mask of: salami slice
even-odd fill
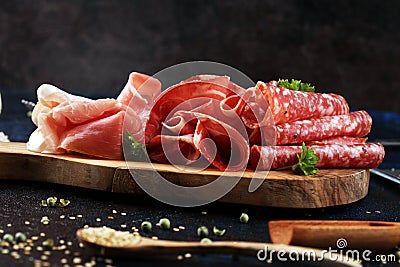
[[[366,136],[370,131],[372,124],[372,119],[367,112],[362,110],[343,115],[329,116],[313,119],[304,120],[280,124],[281,125],[263,127],[259,129],[254,130],[250,137],[250,143],[254,144],[273,145],[296,144],[300,144],[303,142],[321,140],[333,137],[341,136],[358,137]],[[266,139],[273,140],[270,136],[275,136],[275,144],[268,143]]]
[[[341,96],[336,94],[332,94],[296,91],[278,87],[276,81],[272,81],[268,83],[258,82],[256,86],[263,94],[268,104],[272,114],[275,124],[278,124],[306,119],[337,115],[349,113],[349,107],[347,101]]]
[[[319,158],[316,167],[323,168],[359,168],[366,169],[378,167],[384,158],[385,152],[383,146],[379,143],[369,143],[365,144],[339,145],[332,144],[326,145],[314,145],[310,146]],[[256,145],[251,148],[250,163],[252,168],[259,170],[277,169],[295,164],[298,160],[297,155],[302,152],[302,146],[256,146]],[[272,153],[275,157],[270,157]],[[271,158],[273,158],[272,164],[271,162]]]
[[[366,142],[368,138],[343,136],[337,136],[329,138],[320,140],[310,141],[305,142],[305,143],[307,146],[312,145],[316,145],[333,144],[344,145],[357,144],[361,144],[366,143]]]

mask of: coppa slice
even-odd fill
[[[200,153],[193,143],[193,134],[189,134],[185,135],[176,136],[164,135],[159,135],[155,136],[147,146],[147,151],[149,158],[155,161],[162,163],[170,163],[176,165],[188,165],[194,163],[200,157]]]
[[[332,116],[327,116],[319,118],[297,121],[268,127],[268,126],[259,128],[254,130],[250,137],[250,142],[253,144],[259,144],[267,138],[268,140],[272,140],[271,135],[275,136],[275,145],[294,144],[298,144],[303,142],[320,140],[332,137],[339,136],[362,137],[367,135],[370,131],[372,124],[372,119],[366,111],[357,111],[347,114]]]
[[[145,132],[146,144],[155,136],[161,134],[162,123],[169,117],[173,116],[175,112],[180,110],[191,111],[207,103],[212,99],[222,101],[237,93],[224,85],[221,85],[222,81],[215,82],[213,79],[209,80],[199,80],[197,78],[194,80],[185,81],[176,85],[172,86],[165,91],[157,98],[155,103],[150,112],[148,121],[147,122]]]
[[[328,94],[309,92],[304,92],[286,89],[277,86],[277,82],[273,81],[266,83],[260,81],[256,84],[256,88],[261,91],[265,99],[268,104],[274,121],[276,125],[284,123],[313,118],[336,115],[345,114],[349,112],[349,107],[347,101],[342,96],[335,94]],[[261,121],[260,125],[264,125]]]
[[[308,147],[313,149],[315,153],[319,158],[316,167],[323,168],[360,168],[364,169],[376,168],[383,160],[385,153],[383,146],[378,143],[369,143],[365,144],[341,145],[329,144],[331,145],[313,145]],[[251,149],[250,160],[251,168],[259,170],[265,170],[283,168],[297,163],[298,161],[297,155],[302,152],[302,146],[258,146],[254,145]]]

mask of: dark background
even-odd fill
[[[24,0],[18,1],[0,1],[0,89],[26,90],[28,98],[34,98],[35,89],[42,83],[51,83],[73,93],[95,97],[106,96],[115,97],[124,85],[130,72],[135,71],[152,74],[177,63],[196,60],[209,60],[228,64],[240,70],[256,81],[283,78],[297,78],[315,84],[318,91],[339,93],[346,97],[352,109],[361,109],[400,112],[400,91],[398,87],[400,72],[400,1],[290,0],[181,1],[177,0],[158,1],[154,0],[113,1],[102,0],[96,1],[73,0],[69,1]]]

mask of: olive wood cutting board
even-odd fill
[[[131,173],[125,161],[97,159],[74,154],[62,155],[43,154],[27,151],[25,143],[9,142],[0,142],[0,179],[34,181],[68,185],[98,190],[139,195],[146,194],[133,179],[131,174],[146,177],[153,168],[166,179],[178,185],[191,186],[200,186],[211,182],[218,178],[222,172],[214,169],[209,169],[198,172],[187,172],[167,164],[153,164],[142,162],[130,163]],[[289,171],[271,171],[267,173],[256,173],[250,170],[240,173],[242,177],[231,191],[217,201],[221,202],[263,206],[294,208],[315,208],[347,204],[361,199],[367,195],[369,182],[369,170],[363,169],[320,169],[317,175],[309,176],[298,176]],[[252,179],[262,179],[262,184],[253,192],[249,192],[249,184]],[[233,177],[238,176],[234,171],[225,175]]]

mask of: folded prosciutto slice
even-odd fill
[[[313,145],[309,146],[319,158],[316,167],[323,168],[376,168],[383,160],[385,153],[383,146],[378,143],[369,143],[365,144],[337,145],[336,144],[320,145]],[[302,153],[302,146],[258,146],[254,145],[251,149],[250,162],[252,168],[259,170],[265,170],[283,168],[297,163],[298,161],[297,155]]]
[[[133,73],[129,76],[127,84],[121,92],[117,99],[101,99],[95,100],[70,94],[49,84],[43,84],[37,89],[38,102],[32,113],[32,120],[38,128],[32,133],[27,144],[28,150],[44,153],[52,153],[57,154],[71,152],[77,152],[92,156],[113,159],[122,159],[122,134],[124,130],[129,131],[136,137],[143,136],[143,129],[152,103],[161,90],[161,85],[153,78],[143,74]],[[130,116],[128,120],[124,120],[126,116]]]

